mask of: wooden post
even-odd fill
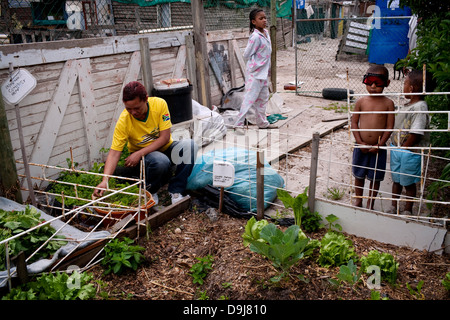
[[[219,213],[222,213],[223,206],[224,196],[224,187],[221,187],[220,190],[219,206]]]
[[[144,84],[145,87],[149,96],[151,96],[152,95],[153,83],[152,71],[151,64],[149,46],[149,39],[147,38],[139,38],[140,50],[141,54],[142,76]]]
[[[191,35],[187,35],[186,37],[185,35],[186,47],[186,59],[187,73],[188,79],[193,86],[192,97],[193,100],[199,101],[198,97],[197,88],[196,66],[195,65],[195,52],[193,36]]]
[[[312,147],[311,155],[310,178],[308,192],[308,206],[311,212],[314,212],[315,202],[316,181],[317,173],[318,156],[319,148],[319,143],[320,135],[317,131],[313,135],[311,149]]]
[[[191,5],[193,22],[195,55],[196,67],[196,74],[197,82],[194,84],[197,88],[199,103],[211,109],[211,92],[209,74],[209,64],[207,52],[207,43],[204,12],[203,1],[201,0],[192,0]]]
[[[257,170],[256,168],[257,176],[257,181],[256,179],[257,185],[256,187],[257,191],[257,220],[260,220],[264,218],[264,152],[262,151],[258,151],[257,154]]]
[[[277,28],[276,5],[276,0],[271,0],[271,12],[270,35],[272,48],[271,61],[271,74],[272,92],[276,92],[277,91],[276,84],[277,80],[276,69],[277,47]]]
[[[18,182],[18,179],[13,149],[11,141],[10,134],[3,98],[0,91],[0,146],[1,144],[0,153],[0,195],[20,203],[22,203],[22,195],[20,191],[20,186]]]

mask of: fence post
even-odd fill
[[[313,135],[311,148],[312,148],[311,154],[310,177],[308,192],[308,206],[311,212],[314,212],[315,200],[316,183],[317,171],[318,156],[319,148],[319,143],[320,135],[317,131]]]
[[[264,176],[263,172],[264,168],[264,152],[260,150],[257,153],[257,170],[256,168],[257,175],[256,180],[257,184],[256,188],[257,190],[257,220],[260,220],[264,218]]]
[[[20,186],[18,182],[18,178],[14,155],[7,118],[2,95],[0,90],[0,145],[2,146],[0,149],[0,195],[18,202],[22,202],[22,195],[20,191]]]
[[[147,38],[139,38],[140,51],[141,55],[142,71],[142,75],[145,87],[149,96],[153,95],[152,94],[153,84],[153,78],[151,65],[151,61],[149,47],[149,39]]]

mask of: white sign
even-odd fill
[[[35,88],[36,84],[36,79],[25,69],[17,69],[6,80],[2,85],[1,89],[4,100],[8,103],[12,105],[18,104],[25,97]]]
[[[216,187],[229,187],[233,185],[234,181],[235,174],[235,170],[234,165],[226,161],[214,161],[213,166],[213,185]]]

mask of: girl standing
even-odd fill
[[[270,126],[266,116],[266,109],[269,97],[268,78],[270,73],[271,61],[271,41],[268,31],[265,29],[267,25],[267,20],[265,12],[261,9],[253,9],[250,13],[249,17],[250,21],[250,35],[248,43],[243,55],[247,61],[246,68],[247,77],[245,83],[245,95],[235,125],[238,129],[237,132],[243,134],[242,130],[246,116],[250,108],[254,107],[256,123],[260,129],[271,129],[276,127]]]

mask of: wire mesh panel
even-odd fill
[[[352,90],[356,93],[365,93],[365,87],[362,83],[362,78],[371,64],[384,64],[389,72],[390,85],[383,92],[401,92],[403,85],[403,71],[396,66],[397,61],[406,57],[409,49],[408,38],[410,11],[401,9],[387,11],[375,6],[365,10],[355,6],[347,6],[317,0],[315,4],[296,11],[296,40],[294,44],[297,51],[297,67],[296,74],[298,85],[297,93],[306,95],[321,96],[324,88],[339,88]]]

